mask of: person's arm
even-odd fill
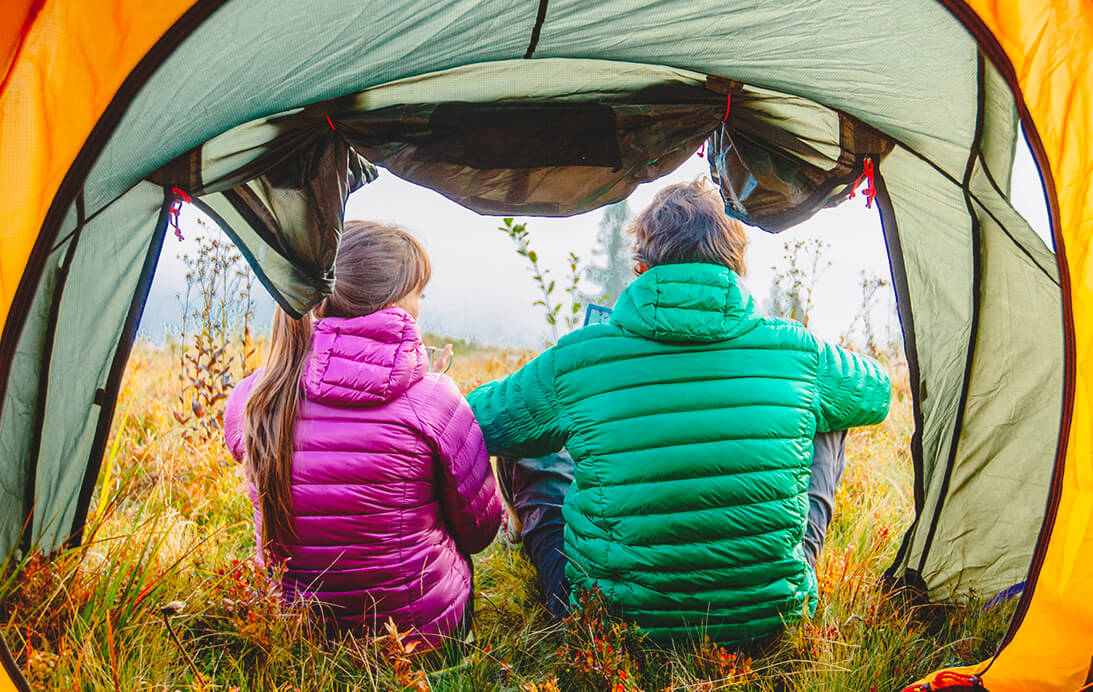
[[[446,522],[460,551],[469,554],[480,552],[492,542],[499,528],[501,519],[501,503],[481,432],[471,409],[451,379],[445,376],[439,376],[435,389],[429,395],[429,404],[419,403],[415,406],[425,417],[419,415],[426,433],[433,444],[437,461],[437,481],[439,497]]]
[[[247,398],[252,388],[256,374],[255,374],[241,380],[233,389],[226,403],[223,421],[223,426],[226,445],[230,453],[236,462],[242,462],[245,454],[245,410]]]
[[[874,359],[853,353],[837,346],[821,342],[819,346],[819,409],[818,432],[827,432],[880,423],[887,417],[891,396],[891,386],[889,377],[883,367]]]
[[[554,387],[554,365],[555,351],[552,347],[506,378],[481,386],[470,393],[467,399],[481,427],[489,453],[499,456],[520,458],[539,457],[558,451],[565,445],[566,433],[561,423],[560,412]]]

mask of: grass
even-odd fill
[[[34,687],[52,690],[525,690],[529,692],[564,690],[895,690],[937,667],[977,662],[991,655],[1008,622],[1009,608],[982,609],[978,604],[923,607],[878,588],[879,576],[892,559],[912,512],[911,465],[907,450],[912,424],[905,368],[894,368],[895,393],[892,412],[885,424],[850,434],[848,469],[836,499],[835,517],[817,570],[822,591],[817,614],[774,640],[743,651],[729,651],[703,640],[662,650],[645,644],[639,630],[609,618],[591,595],[581,615],[558,624],[542,609],[533,570],[520,552],[496,543],[476,558],[476,639],[472,645],[419,656],[394,632],[379,637],[331,633],[305,611],[282,606],[276,589],[251,559],[254,545],[250,503],[244,495],[240,470],[217,439],[205,440],[188,433],[171,415],[179,397],[170,350],[140,343],[134,352],[123,386],[113,433],[83,545],[47,559],[36,553],[5,565],[0,576],[0,626],[11,650]],[[464,391],[514,370],[533,354],[459,344],[451,375]]]

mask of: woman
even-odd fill
[[[890,380],[877,362],[820,342],[798,323],[761,317],[740,282],[746,239],[743,227],[725,215],[718,195],[701,182],[666,187],[633,223],[637,278],[621,295],[608,323],[578,330],[504,380],[480,387],[468,397],[492,454],[535,458],[565,447],[574,460],[573,479],[562,508],[567,581],[576,588],[601,590],[606,601],[660,642],[703,633],[722,643],[735,643],[770,634],[816,606],[816,577],[811,563],[823,534],[804,545],[815,434],[881,422],[888,412]],[[560,527],[538,536],[524,528],[531,558],[546,567],[543,581],[549,595],[562,591],[549,574],[559,561],[543,560],[543,548],[561,543]],[[502,484],[516,476],[513,495],[526,493],[526,475],[502,469]],[[828,458],[838,461],[840,433]],[[537,526],[562,526],[539,518]],[[556,467],[564,457],[552,456],[549,463]]]
[[[390,619],[413,639],[433,647],[467,621],[473,598],[471,554],[483,550],[495,536],[500,522],[500,503],[479,428],[465,400],[447,376],[427,373],[427,357],[416,323],[420,296],[430,276],[430,262],[421,245],[402,229],[358,221],[347,221],[336,260],[334,292],[300,321],[276,311],[266,367],[240,383],[230,396],[225,417],[225,436],[233,457],[246,462],[260,555],[286,562],[282,586],[287,600],[298,599],[327,605],[341,624],[376,629]]]

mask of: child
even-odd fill
[[[426,646],[436,646],[459,626],[468,627],[473,596],[471,555],[487,547],[498,530],[501,508],[482,435],[469,407],[449,377],[427,372],[427,356],[416,323],[421,293],[430,276],[430,263],[422,246],[404,230],[363,221],[347,221],[336,260],[334,292],[299,321],[276,310],[266,367],[240,382],[228,400],[224,425],[227,444],[234,458],[245,461],[261,558],[286,562],[282,585],[286,600],[314,600],[331,609],[340,624],[377,630],[389,619]]]

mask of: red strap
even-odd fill
[[[977,675],[971,674],[965,674],[948,671],[942,671],[933,677],[932,683],[917,683],[906,687],[900,692],[929,692],[942,689],[949,687],[960,687],[975,688],[980,686],[980,679]]]
[[[336,130],[336,128],[330,116],[328,115],[327,114],[326,119],[332,130]]]
[[[976,675],[959,673],[951,671],[940,671],[934,678],[932,682],[934,689],[940,689],[946,687],[964,687],[973,688],[979,686],[980,678]]]
[[[852,183],[848,199],[853,199],[856,195],[856,190],[863,180],[867,180],[867,187],[862,190],[862,194],[867,198],[867,208],[871,208],[871,205],[876,195],[874,179],[875,174],[873,160],[867,156],[864,161],[862,174]]]

